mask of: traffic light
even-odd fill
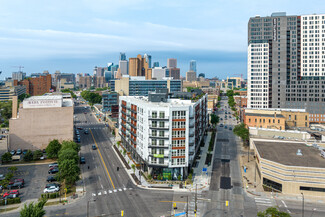
[[[226,203],[226,207],[230,206],[229,205],[229,201],[227,199]]]

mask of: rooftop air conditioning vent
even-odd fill
[[[296,155],[301,156],[303,155],[300,148],[299,150],[298,148]]]

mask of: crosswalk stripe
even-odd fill
[[[104,194],[107,194],[107,191],[104,191]]]
[[[125,191],[128,189],[124,188],[122,189]]]
[[[98,194],[100,197],[101,193],[101,192],[99,192]]]
[[[111,189],[110,191],[109,189],[109,193],[112,193]]]
[[[120,191],[122,191],[122,189],[117,189]]]
[[[115,189],[112,191],[117,192],[117,190]]]
[[[96,194],[94,193],[92,193],[92,196],[96,196]]]

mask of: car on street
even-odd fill
[[[7,185],[7,189],[17,189],[18,188],[19,189],[24,187],[24,184],[21,182],[14,182],[16,183],[9,184]]]
[[[15,150],[11,150],[10,153],[11,155],[15,155],[16,151]]]
[[[88,130],[86,130],[85,129],[84,134],[88,134]]]
[[[225,125],[224,128],[227,129],[227,125]]]
[[[80,138],[77,138],[76,142],[78,143],[82,142],[80,140]]]
[[[58,163],[54,162],[56,163],[53,163],[49,164],[49,168],[54,167],[58,167]]]
[[[52,193],[57,192],[61,189],[57,186],[52,186],[48,188],[46,188],[42,191],[45,193]]]
[[[220,118],[221,122],[223,119],[224,118]]]
[[[84,112],[84,114],[87,114],[87,112]]]
[[[96,145],[93,144],[92,146],[92,150],[96,150],[97,149]]]
[[[57,167],[54,167],[52,168],[47,172],[50,174],[54,174],[60,171],[59,170]]]
[[[78,130],[83,130],[83,128],[81,127],[77,127]]]
[[[85,164],[86,163],[85,158],[86,157],[80,157],[80,164]]]
[[[80,134],[78,130],[76,130],[75,133],[77,135],[79,135]]]
[[[18,149],[16,154],[19,155],[23,154],[22,153],[22,150],[20,149]]]
[[[223,127],[223,124],[218,125],[221,127]]]
[[[56,178],[53,176],[48,176],[47,178],[47,182],[51,182],[56,181]]]
[[[229,127],[229,130],[232,130],[232,127]]]

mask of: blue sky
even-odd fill
[[[324,13],[325,5],[322,0],[298,0],[294,1],[282,0],[265,1],[261,0],[165,0],[161,1],[153,0],[83,0],[55,1],[33,0],[0,0],[0,69],[3,73],[0,78],[11,76],[11,72],[17,70],[14,66],[23,65],[26,73],[39,72],[49,70],[52,74],[56,69],[62,72],[85,73],[91,73],[94,66],[105,66],[107,62],[118,62],[119,52],[126,52],[128,58],[134,56],[138,53],[147,53],[153,55],[153,61],[159,61],[161,65],[165,65],[168,57],[177,58],[183,76],[188,69],[190,59],[196,59],[198,72],[206,73],[207,77],[217,76],[223,78],[243,73],[246,78],[247,23],[250,17],[257,15],[266,16],[277,11],[285,11],[289,14],[299,14]]]

